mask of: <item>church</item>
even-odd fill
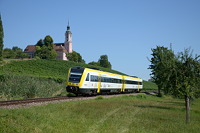
[[[65,33],[65,39],[64,43],[54,43],[54,47],[53,48],[56,52],[58,54],[57,59],[62,60],[68,60],[66,56],[67,53],[71,53],[73,52],[72,47],[72,32],[70,31],[70,27],[68,22],[67,31]],[[29,55],[29,58],[34,58],[34,55],[36,51],[36,45],[29,45],[25,48],[24,53],[25,53]]]

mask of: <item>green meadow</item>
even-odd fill
[[[191,120],[190,124],[185,124],[185,111],[184,100],[180,99],[175,99],[171,97],[167,96],[160,98],[155,96],[149,95],[142,94],[138,95],[134,95],[106,98],[99,96],[95,99],[76,101],[68,101],[56,103],[50,103],[46,105],[32,106],[32,107],[13,109],[0,109],[0,132],[5,133],[47,133],[51,132],[52,133],[198,133],[200,130],[199,122],[200,124],[200,100],[194,100],[191,105]]]

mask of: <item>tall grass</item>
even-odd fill
[[[61,83],[54,80],[48,79],[39,78],[35,77],[31,77],[22,75],[15,75],[9,74],[11,75],[5,74],[4,75],[0,75],[0,100],[1,100],[22,99],[38,97],[46,97],[55,96],[60,94],[65,91],[65,83]]]

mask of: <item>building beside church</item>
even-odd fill
[[[68,22],[67,31],[65,33],[65,39],[64,43],[54,43],[54,47],[53,48],[56,52],[58,54],[57,59],[62,60],[68,60],[66,56],[67,53],[71,53],[73,52],[72,45],[72,32],[70,31],[70,27]],[[24,53],[28,54],[30,58],[33,58],[35,54],[36,50],[36,45],[29,45],[25,48]]]

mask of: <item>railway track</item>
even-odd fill
[[[0,106],[8,106],[13,105],[26,104],[31,103],[46,102],[51,101],[62,100],[73,99],[73,97],[69,97],[63,96],[61,97],[55,97],[41,98],[34,98],[30,99],[18,100],[2,101],[0,101]]]
[[[18,100],[2,101],[0,101],[0,107],[15,106],[21,105],[25,105],[26,106],[28,104],[37,103],[41,103],[59,101],[66,100],[64,101],[78,100],[93,99],[97,97],[95,96],[85,97],[81,96],[75,97],[59,96],[61,97],[56,97],[40,98],[34,98],[30,99]],[[144,94],[144,92],[142,93],[131,93],[123,94],[107,95],[99,95],[102,96],[105,98],[113,97],[117,96],[128,95],[133,95]],[[153,91],[152,93],[154,93]],[[146,92],[145,94],[147,94]],[[149,92],[148,94],[150,94]]]

